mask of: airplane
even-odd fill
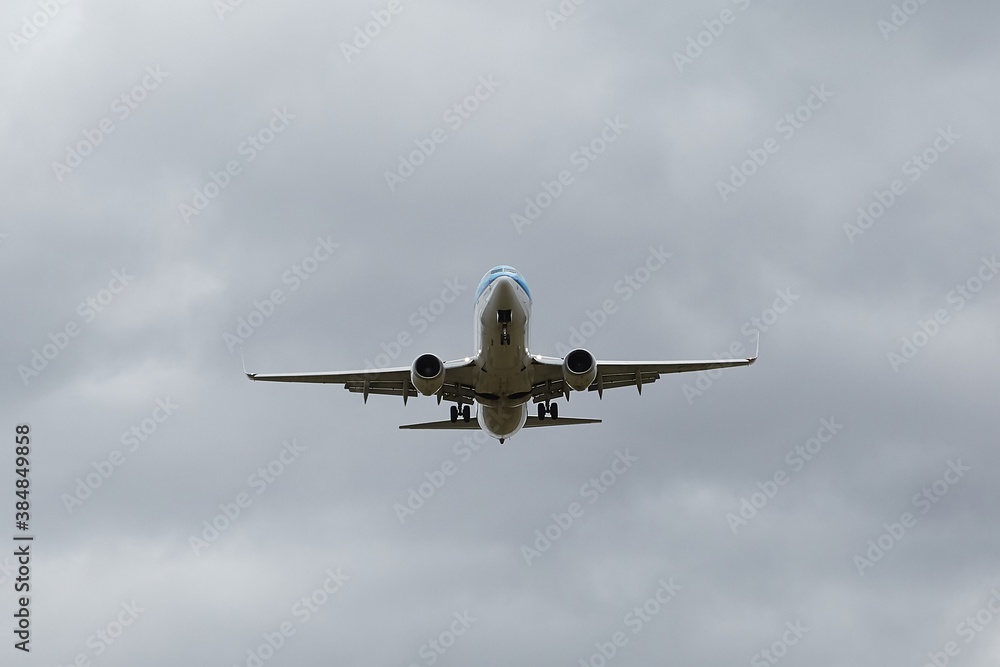
[[[697,361],[599,361],[585,348],[575,348],[561,358],[529,353],[528,338],[532,299],[527,283],[518,271],[507,265],[493,267],[484,275],[475,293],[474,344],[477,350],[474,356],[445,362],[431,352],[418,355],[410,367],[334,372],[316,372],[281,374],[260,374],[243,371],[252,381],[299,382],[340,384],[353,393],[363,393],[364,403],[372,393],[401,397],[405,406],[410,395],[436,396],[439,404],[444,400],[452,403],[449,420],[401,425],[399,429],[481,429],[502,444],[523,428],[600,423],[600,419],[561,417],[555,399],[563,396],[568,402],[571,391],[596,391],[602,399],[604,390],[633,385],[641,395],[642,386],[655,382],[662,374],[699,371],[750,365],[757,360],[757,352],[750,358]],[[528,416],[528,404],[532,401],[537,404],[537,416]],[[478,404],[474,422],[470,413],[471,404]]]

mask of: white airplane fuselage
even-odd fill
[[[488,273],[484,280],[488,282],[477,297],[474,322],[476,351],[475,364],[479,371],[475,385],[476,400],[480,405],[477,416],[480,427],[493,438],[504,439],[510,437],[523,427],[527,418],[527,403],[531,398],[532,376],[528,344],[529,321],[531,312],[531,297],[521,283],[511,275],[502,273],[492,277]]]

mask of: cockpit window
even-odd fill
[[[523,278],[512,266],[497,266],[490,270],[483,278],[478,287],[475,298],[478,299],[493,280],[502,275],[507,275],[516,281],[528,296],[529,301],[532,299],[526,283]]]

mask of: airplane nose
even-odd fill
[[[516,283],[510,276],[500,276],[495,280],[494,297],[506,302],[516,300]]]

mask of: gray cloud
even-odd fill
[[[480,7],[408,0],[348,62],[343,46],[390,4],[243,3],[220,18],[212,1],[162,6],[69,3],[35,21],[44,3],[17,2],[0,12],[8,47],[0,61],[3,207],[0,256],[5,286],[5,371],[0,378],[9,438],[17,422],[32,425],[33,664],[165,664],[370,664],[555,663],[616,664],[766,664],[765,649],[787,664],[923,665],[953,641],[954,665],[987,665],[997,646],[989,603],[996,585],[995,397],[998,356],[997,283],[979,269],[1000,250],[996,218],[996,5],[925,3],[892,33],[893,3],[583,3],[553,30],[546,15],[557,2]],[[446,433],[400,432],[397,424],[442,418],[433,400],[361,399],[336,387],[253,384],[243,378],[239,350],[226,340],[254,310],[272,311],[242,344],[248,365],[261,372],[358,368],[381,353],[400,366],[427,350],[451,359],[470,354],[472,293],[482,272],[500,262],[517,266],[534,291],[533,351],[553,355],[608,297],[619,307],[585,341],[598,358],[699,358],[762,341],[759,363],[713,376],[667,376],[643,391],[573,396],[563,413],[604,418],[602,425],[521,433],[506,443],[469,443]],[[573,181],[520,233],[513,220],[564,169]],[[672,255],[627,301],[614,286],[642,265],[652,246]],[[581,489],[609,466],[618,450],[638,460],[597,498]],[[572,159],[614,119],[628,127],[583,169]],[[394,189],[385,178],[436,132],[446,138]],[[398,509],[450,461],[456,469],[402,522]],[[816,436],[823,418],[844,425],[809,461],[790,454]],[[465,290],[433,320],[410,317],[440,294],[450,280]],[[304,451],[261,488],[261,473],[293,439]],[[454,111],[485,79],[499,84],[456,126]],[[681,587],[639,625],[636,609],[654,598],[663,579]],[[298,269],[321,240],[339,246],[306,277]],[[956,137],[925,169],[914,164],[948,128]],[[938,496],[932,489],[952,461],[971,468]],[[859,235],[845,231],[874,201],[885,209]],[[555,523],[548,547],[528,565],[522,551]],[[819,87],[833,94],[793,124],[789,120]],[[117,636],[119,614],[132,603],[143,610]],[[745,501],[756,511],[733,533],[730,523]],[[461,635],[446,636],[463,612],[476,619]],[[8,563],[0,560],[6,600],[13,600]],[[770,315],[779,290],[798,299]],[[348,577],[334,593],[327,579],[339,570]],[[791,644],[786,623],[809,628]],[[559,527],[574,501],[583,513]],[[895,179],[904,187],[886,206]],[[156,413],[158,399],[178,407]]]

